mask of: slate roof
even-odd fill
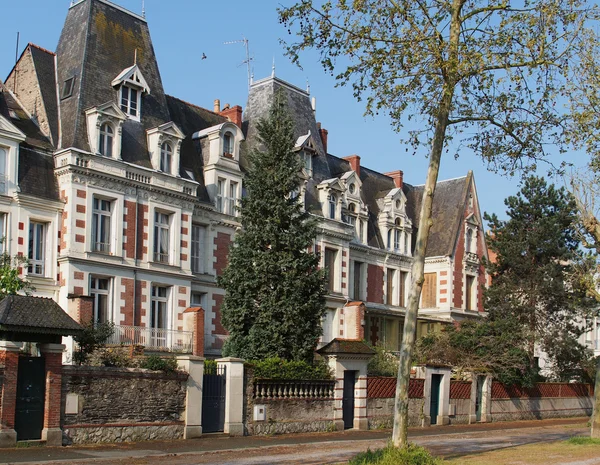
[[[122,156],[124,161],[150,168],[151,164],[146,144],[146,130],[158,126],[171,120],[147,23],[144,19],[132,14],[126,13],[114,5],[97,0],[85,0],[70,7],[57,47],[57,71],[59,88],[66,79],[75,77],[73,96],[60,101],[62,140],[62,147],[74,147],[89,151],[84,110],[109,102],[118,102],[118,92],[110,84],[123,70],[132,66],[137,49],[137,64],[151,91],[141,97],[141,121],[137,122],[130,119],[123,124],[122,139]]]
[[[364,342],[359,340],[345,340],[336,338],[316,351],[318,354],[325,355],[344,354],[352,355],[372,355],[376,352]]]
[[[28,46],[30,48],[41,93],[50,129],[51,137],[54,145],[57,145],[59,138],[59,125],[57,92],[55,68],[55,54],[36,45],[30,43]]]
[[[68,315],[53,299],[29,296],[11,295],[4,298],[0,303],[0,331],[25,332],[32,332],[63,336],[72,335],[76,335],[81,332],[83,328]]]

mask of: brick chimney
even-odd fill
[[[352,156],[344,157],[343,159],[349,162],[353,171],[360,177],[360,161],[361,157],[357,155],[350,155]]]
[[[241,129],[242,125],[242,107],[238,105],[230,108],[225,109],[219,113],[221,115],[227,117],[231,122],[235,124]]]
[[[320,121],[319,123],[318,121],[317,126],[320,136],[325,153],[327,153],[327,148],[328,132],[327,130],[322,128]]]
[[[220,108],[220,100],[215,98],[213,106],[213,111],[216,113],[220,113],[221,109]]]
[[[386,176],[391,177],[394,181],[396,188],[402,188],[403,186],[403,171],[399,170],[391,172],[385,173],[384,173]]]

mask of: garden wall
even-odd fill
[[[585,384],[567,383],[540,383],[531,388],[508,387],[496,382],[492,382],[491,421],[505,421],[539,419],[589,416],[592,412],[593,406],[593,391],[591,386]]]
[[[471,381],[464,381],[452,380],[450,384],[450,395],[449,399],[450,407],[450,413],[449,418],[450,424],[468,424],[471,406],[471,393],[472,385]]]
[[[64,366],[62,380],[62,397],[61,424],[64,434],[64,442],[68,444],[139,441],[157,439],[183,439],[187,374],[154,372],[138,369],[99,367]]]
[[[298,380],[280,381],[255,379],[251,368],[246,367],[244,379],[245,390],[244,403],[244,431],[246,435],[279,434],[290,433],[331,431],[335,430],[334,417],[334,387],[335,381],[302,381]],[[264,419],[259,416],[255,419],[255,406],[264,413]]]
[[[396,377],[367,377],[367,412],[369,429],[386,428],[391,428],[393,424],[394,401],[396,385]],[[410,379],[409,390],[409,426],[423,426],[424,389],[425,379]]]

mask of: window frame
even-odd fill
[[[163,173],[172,174],[173,149],[173,144],[169,141],[164,141],[160,147],[160,169]]]
[[[190,255],[191,259],[191,269],[193,273],[202,274],[206,273],[206,257],[205,250],[207,233],[207,229],[206,225],[196,223],[192,223],[191,232],[191,251]],[[202,231],[201,237],[195,238],[195,230],[199,230]]]
[[[153,261],[157,263],[170,264],[171,258],[171,254],[170,250],[171,240],[172,221],[173,213],[155,209],[154,212],[154,228],[153,251]],[[166,236],[166,252],[161,252],[163,249],[162,238]],[[160,220],[165,220],[164,222]]]
[[[92,220],[91,243],[91,250],[96,253],[113,254],[112,239],[112,228],[113,224],[112,217],[113,214],[115,201],[113,199],[109,199],[94,195],[92,198]],[[101,236],[101,231],[102,219],[108,218],[108,226],[104,227],[105,232],[108,236],[106,241],[98,241],[99,236]],[[96,207],[96,201],[100,207],[105,203],[109,206],[109,211]],[[104,247],[98,247],[99,244],[104,244]]]
[[[323,256],[324,258],[324,266],[328,271],[327,285],[327,289],[331,292],[337,292],[337,278],[336,274],[337,268],[337,258],[338,250],[330,247],[325,247]]]
[[[113,158],[115,135],[115,131],[113,126],[109,121],[105,121],[100,124],[98,135],[98,153],[102,156],[109,158]],[[105,127],[108,131],[104,130]]]
[[[126,84],[122,84],[119,90],[119,108],[126,114],[128,118],[139,121],[141,113],[141,99],[142,89]],[[133,94],[135,91],[135,98],[133,98]]]
[[[112,321],[112,312],[111,297],[112,279],[110,278],[100,276],[90,275],[90,295],[93,299],[93,311],[92,320],[95,325]],[[104,296],[106,308],[104,310],[104,320],[103,322],[99,316],[100,312],[99,305],[100,301],[98,296]],[[102,289],[98,285],[100,281],[106,281],[106,288]]]
[[[47,256],[47,245],[46,243],[49,223],[45,222],[30,220],[29,225],[28,252],[28,258],[29,262],[28,267],[28,275],[45,277],[47,272],[46,260]],[[33,258],[33,248],[36,242],[41,249],[41,258]],[[39,238],[40,232],[41,229],[41,239]],[[37,225],[40,229],[36,228]]]
[[[329,218],[335,220],[337,215],[337,197],[334,193],[330,193],[328,197],[329,211]]]

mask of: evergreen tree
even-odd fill
[[[241,201],[241,216],[242,230],[238,233],[229,254],[227,267],[217,283],[227,291],[221,308],[223,325],[229,332],[229,337],[223,349],[223,354],[253,360],[278,357],[283,359],[312,361],[314,349],[322,332],[321,321],[325,311],[324,297],[326,290],[325,272],[318,269],[319,256],[310,251],[316,234],[316,225],[293,195],[299,190],[300,158],[293,150],[295,141],[292,121],[285,107],[283,95],[277,92],[268,118],[258,124],[260,147],[249,154],[250,167],[245,179],[248,195]]]
[[[508,220],[499,220],[496,215],[484,215],[492,230],[487,244],[497,255],[496,261],[485,264],[492,277],[492,284],[485,292],[485,305],[491,321],[510,319],[522,328],[524,347],[528,355],[531,368],[535,368],[534,349],[539,346],[548,355],[556,378],[568,378],[574,376],[574,368],[588,356],[577,340],[582,332],[582,324],[592,311],[591,301],[573,276],[572,267],[581,259],[578,239],[573,225],[576,219],[576,206],[572,198],[563,188],[557,189],[552,185],[547,185],[544,179],[536,177],[528,177],[519,193],[506,199]]]

